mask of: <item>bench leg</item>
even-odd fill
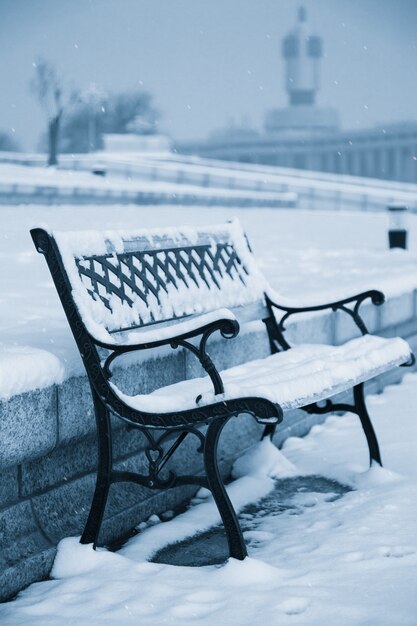
[[[275,433],[276,432],[277,424],[269,424],[265,426],[265,427],[262,434],[261,439],[262,440],[268,437],[272,440]]]
[[[217,455],[218,442],[222,429],[227,421],[223,418],[215,420],[209,424],[205,439],[204,454],[204,460],[206,473],[209,486],[223,522],[227,537],[229,548],[230,556],[239,560],[243,560],[247,555],[246,547],[238,520],[232,504],[227,494],[218,468]]]
[[[93,547],[96,548],[110,486],[111,482],[112,462],[112,450],[111,427],[109,413],[93,389],[93,398],[95,410],[97,426],[98,446],[98,465],[95,490],[88,518],[79,543],[86,544],[93,543]]]
[[[361,383],[353,388],[354,401],[356,412],[359,417],[367,440],[370,457],[370,465],[375,462],[382,466],[382,462],[378,442],[373,426],[366,407],[364,393],[364,385]]]

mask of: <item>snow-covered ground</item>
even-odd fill
[[[230,560],[222,566],[191,568],[151,563],[146,560],[153,551],[218,523],[217,510],[204,490],[186,513],[166,523],[151,524],[117,553],[100,550],[95,552],[70,537],[61,543],[50,581],[33,585],[13,602],[0,606],[0,625],[9,626],[152,624],[252,625],[257,623],[319,625],[415,626],[417,603],[417,458],[415,451],[417,440],[417,375],[409,374],[401,385],[387,388],[382,396],[370,396],[369,405],[380,440],[386,469],[366,471],[367,455],[364,439],[355,416],[330,417],[324,426],[315,426],[307,438],[287,440],[282,454],[265,441],[237,463],[230,493],[237,510],[270,494],[280,479],[319,475],[334,479],[351,488],[341,496],[300,489],[292,497],[292,505],[279,515],[265,511],[257,516],[245,513],[245,534],[251,557],[243,562]],[[50,384],[82,370],[80,360],[43,257],[36,253],[28,229],[42,224],[57,230],[91,229],[128,229],[221,223],[235,216],[241,220],[263,271],[275,290],[288,297],[325,300],[375,287],[393,297],[417,287],[417,215],[410,215],[410,252],[387,251],[387,216],[375,213],[313,212],[293,210],[116,206],[2,206],[0,260],[0,397],[6,398],[21,391]],[[77,186],[84,175],[74,175]]]
[[[0,259],[0,397],[7,398],[15,393],[50,384],[81,370],[81,363],[44,260],[35,250],[28,230],[35,225],[48,225],[51,229],[67,230],[96,228],[107,229],[137,229],[162,226],[199,225],[219,223],[237,216],[242,222],[262,268],[274,288],[285,296],[317,301],[318,293],[323,301],[348,292],[355,293],[368,288],[380,288],[389,295],[399,294],[417,286],[417,215],[410,215],[410,252],[387,251],[387,217],[383,213],[315,212],[293,210],[180,207],[98,206],[2,206],[0,210],[1,236]]]
[[[326,476],[350,487],[343,495],[300,488],[293,495],[291,506],[279,514],[261,510],[255,518],[249,513],[245,514],[246,540],[249,545],[249,558],[242,562],[231,559],[223,565],[194,568],[146,562],[146,556],[171,541],[180,540],[219,520],[212,500],[203,492],[188,511],[168,522],[151,525],[134,537],[118,554],[81,545],[73,537],[61,542],[50,580],[32,585],[14,601],[0,606],[0,623],[4,626],[78,626],[142,624],[148,626],[196,624],[203,626],[223,625],[252,626],[257,624],[319,626],[325,623],[340,626],[415,626],[417,611],[417,421],[415,417],[417,402],[417,374],[408,374],[401,385],[388,387],[381,396],[369,396],[369,406],[382,446],[385,469],[375,466],[368,472],[365,442],[356,417],[348,414],[342,417],[330,416],[323,426],[315,426],[307,437],[287,439],[282,454],[265,440],[235,464],[236,479],[228,489],[237,509],[266,495],[282,480],[302,476]]]

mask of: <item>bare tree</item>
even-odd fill
[[[60,148],[62,152],[77,153],[93,152],[103,148],[103,135],[109,133],[133,133],[142,135],[156,134],[158,127],[159,112],[154,106],[152,97],[149,93],[137,90],[126,92],[105,94],[92,83],[89,88],[79,94],[78,98],[74,95],[71,106],[66,107],[60,135]]]
[[[64,99],[62,81],[58,76],[54,67],[47,60],[41,59],[34,65],[36,71],[35,76],[31,82],[31,91],[37,98],[41,106],[47,115],[48,125],[48,137],[49,151],[48,164],[49,166],[57,164],[59,130],[64,107],[63,100]]]
[[[139,90],[125,92],[116,94],[110,94],[107,98],[106,109],[106,113],[103,118],[104,132],[113,133],[122,133],[133,132],[137,134],[155,134],[157,131],[157,123],[159,115],[158,111],[154,106],[151,95],[147,92]]]

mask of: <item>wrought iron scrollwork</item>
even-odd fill
[[[148,429],[141,427],[140,429],[146,437],[147,443],[144,450],[148,466],[148,474],[144,475],[134,472],[112,471],[112,482],[133,482],[152,489],[164,489],[176,486],[182,484],[196,484],[202,486],[207,486],[207,481],[205,477],[201,476],[189,476],[179,475],[170,469],[166,478],[161,478],[161,473],[167,463],[188,435],[191,434],[198,438],[199,444],[197,452],[201,454],[204,452],[205,436],[202,432],[191,426],[183,427],[171,445],[165,451],[164,446],[165,441],[173,435],[172,431],[165,431],[157,437]]]
[[[208,327],[202,334],[200,342],[198,347],[186,340],[181,338],[177,338],[169,343],[173,349],[181,346],[193,353],[197,358],[203,368],[211,379],[214,389],[215,395],[219,395],[224,393],[224,386],[220,375],[214,363],[206,350],[208,340],[213,333],[219,330],[221,334],[224,338],[232,338],[238,335],[239,329],[239,323],[235,320],[220,320],[219,322],[215,322]]]
[[[188,245],[156,249],[138,250],[129,252],[84,256],[74,259],[81,279],[91,297],[100,300],[108,310],[112,311],[112,299],[117,298],[121,303],[131,307],[135,298],[139,298],[150,315],[152,321],[156,321],[149,306],[150,296],[161,303],[161,294],[168,294],[170,285],[177,287],[183,286],[188,287],[190,279],[198,287],[202,280],[209,288],[214,286],[220,290],[225,275],[231,276],[245,286],[247,271],[233,245],[228,242],[218,242],[214,248],[211,244],[197,245]],[[145,321],[141,320],[140,325],[146,325]]]
[[[161,345],[169,345],[174,349],[181,346],[192,352],[198,359],[204,369],[210,377],[213,383],[215,395],[224,393],[223,383],[214,363],[206,350],[207,341],[214,332],[219,331],[224,338],[235,338],[239,332],[239,325],[237,321],[232,319],[220,319],[192,332],[188,332],[173,339],[168,339],[157,343]],[[153,347],[153,345],[144,344],[142,345],[130,345],[113,347],[105,346],[111,351],[105,360],[103,366],[103,373],[107,381],[112,377],[111,366],[115,359],[129,352]],[[187,340],[188,338],[201,336],[200,342],[198,347]]]
[[[291,346],[284,337],[284,333],[286,329],[285,324],[290,317],[299,314],[329,309],[335,312],[342,311],[350,316],[360,331],[363,336],[369,332],[364,321],[360,314],[360,307],[366,299],[370,299],[373,304],[378,306],[384,303],[385,299],[384,294],[377,290],[370,290],[345,299],[321,305],[302,307],[288,307],[275,302],[266,294],[266,302],[271,316],[264,321],[268,330],[272,347],[275,346],[275,351],[277,351],[275,344],[276,341],[282,350],[289,350]],[[277,320],[277,310],[283,312],[281,317]],[[352,308],[347,305],[353,305]]]

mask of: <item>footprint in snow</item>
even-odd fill
[[[338,528],[342,526],[342,522],[335,520],[317,520],[319,521],[314,521],[310,524],[307,527],[310,532],[314,532],[318,531],[334,529]]]
[[[186,619],[195,620],[193,619],[204,617],[213,613],[223,607],[223,603],[207,603],[189,602],[191,603],[181,604],[173,607],[171,611],[174,617],[181,619]]]
[[[245,540],[251,544],[254,545],[262,543],[266,541],[270,541],[274,538],[274,534],[268,531],[248,530],[243,533]]]
[[[283,552],[292,555],[305,554],[312,553],[319,549],[320,545],[316,543],[303,541],[305,542],[294,545],[283,548]]]
[[[192,603],[209,603],[222,601],[224,598],[224,594],[216,591],[205,590],[203,591],[198,591],[190,594],[186,596],[186,600]]]
[[[345,554],[343,558],[344,558],[345,562],[358,562],[363,561],[365,557],[363,552],[358,551],[356,552],[352,552]]]
[[[382,556],[387,557],[401,558],[407,556],[414,555],[417,551],[411,546],[381,546],[378,550],[378,554]]]
[[[296,615],[304,613],[310,604],[311,603],[309,599],[300,597],[290,597],[285,600],[276,607],[288,615]]]
[[[245,513],[241,513],[240,516],[241,519],[248,520],[252,520],[254,519],[254,515],[252,514]]]

